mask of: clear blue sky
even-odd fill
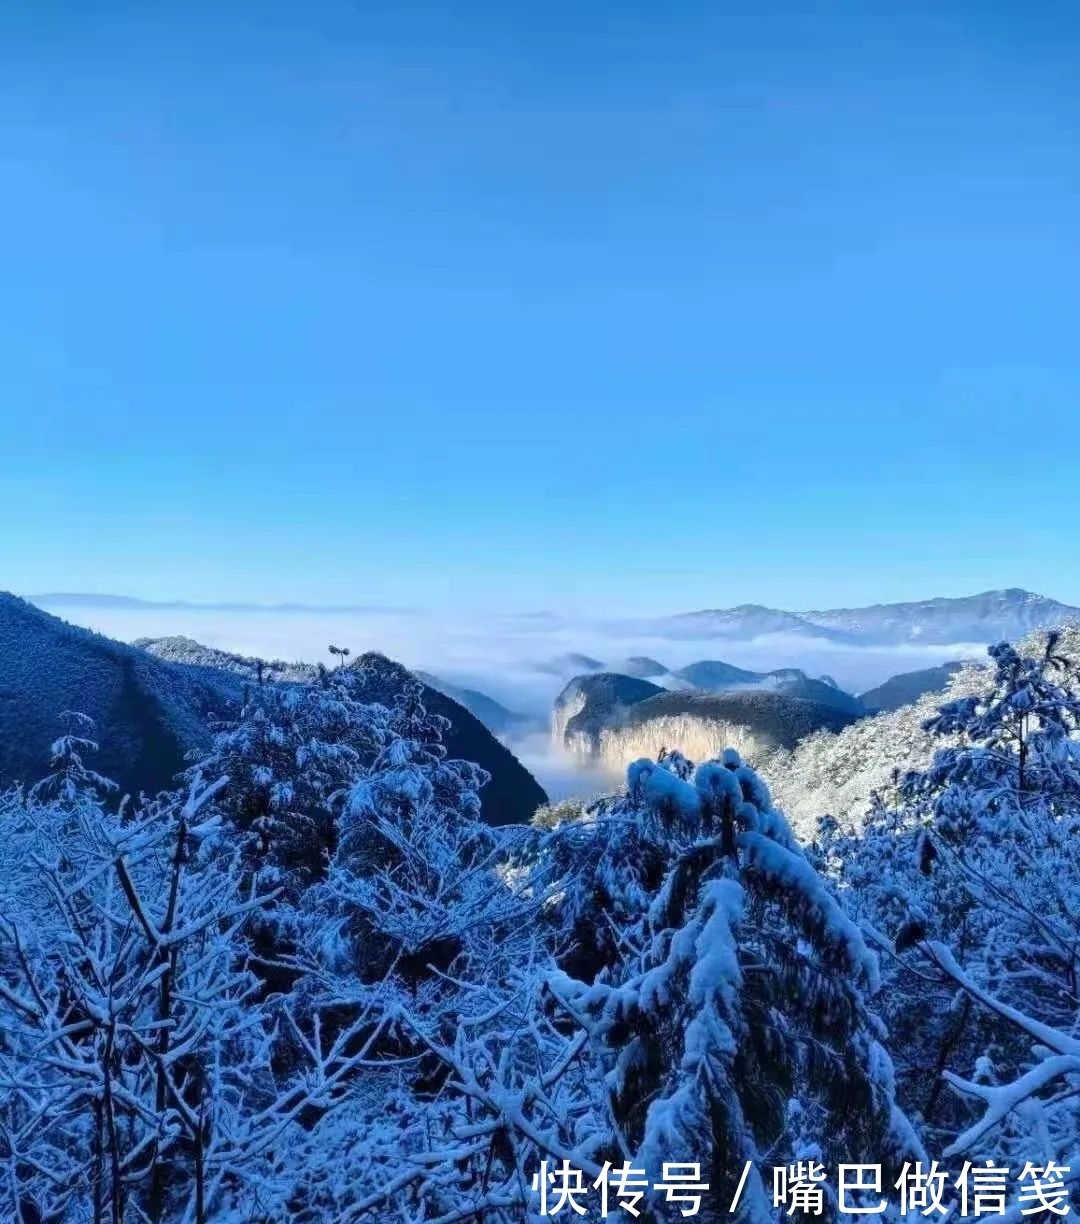
[[[91,3],[55,1],[0,9],[0,586],[20,591],[100,590],[154,598],[417,602],[673,610],[746,601],[816,606],[1024,585],[1080,603],[1080,11],[1068,3],[792,4],[633,0],[521,3]]]

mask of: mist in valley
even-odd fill
[[[331,664],[329,644],[348,648],[353,656],[375,650],[453,686],[478,690],[528,719],[528,729],[500,736],[555,801],[572,796],[590,797],[610,790],[621,781],[622,771],[580,761],[551,738],[551,705],[568,681],[585,669],[574,656],[587,656],[618,672],[626,659],[644,654],[675,670],[697,660],[716,659],[757,671],[796,666],[812,676],[828,675],[849,692],[862,692],[895,674],[958,659],[984,656],[982,644],[933,646],[857,647],[795,635],[770,634],[743,641],[715,637],[673,638],[642,632],[638,626],[600,618],[492,614],[480,617],[420,610],[323,611],[154,605],[127,606],[82,601],[72,606],[42,598],[38,604],[67,620],[124,641],[172,636],[185,636],[208,646],[253,657]]]

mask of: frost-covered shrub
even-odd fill
[[[214,786],[194,782],[188,794],[159,800],[137,811],[110,812],[91,792],[65,787],[55,800],[9,795],[3,806],[6,850],[14,865],[4,875],[0,915],[0,1218],[18,1220],[189,1220],[199,1224],[251,1190],[248,1143],[276,1092],[270,1065],[272,1026],[259,1001],[258,980],[248,967],[247,916],[272,900],[243,888],[239,860],[228,829],[213,811]]]
[[[534,814],[531,823],[537,829],[551,829],[570,821],[580,820],[584,816],[586,805],[582,800],[575,798],[568,798],[549,805],[542,805]]]

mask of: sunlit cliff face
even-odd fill
[[[686,714],[657,717],[635,726],[603,728],[596,738],[595,749],[589,757],[612,769],[619,768],[641,757],[655,758],[661,750],[676,748],[694,761],[709,760],[729,747],[736,749],[744,759],[753,761],[772,747],[767,738],[745,726],[701,718]],[[566,747],[583,757],[593,744],[584,737],[573,736]]]

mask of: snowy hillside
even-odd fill
[[[812,838],[818,817],[831,814],[846,827],[854,827],[868,811],[872,794],[879,793],[888,801],[896,800],[898,773],[926,766],[941,743],[922,726],[945,700],[975,694],[985,682],[985,666],[972,663],[953,675],[944,690],[926,693],[915,702],[893,711],[860,720],[836,734],[823,732],[810,736],[793,750],[773,755],[761,767],[767,771],[776,799],[802,838]]]
[[[879,793],[887,803],[897,801],[899,776],[909,770],[927,768],[936,750],[950,743],[948,737],[935,736],[923,726],[946,701],[976,695],[987,683],[987,664],[970,662],[953,673],[942,688],[926,692],[915,701],[889,712],[861,720],[835,734],[823,732],[810,736],[792,750],[779,752],[759,764],[769,777],[776,799],[802,837],[811,838],[819,816],[832,815],[845,827],[856,827],[870,807],[871,795]],[[1080,630],[1070,628],[1061,635],[1061,649],[1065,655],[1080,663]],[[1025,641],[1024,650],[1037,653],[1045,636],[1036,634]]]

